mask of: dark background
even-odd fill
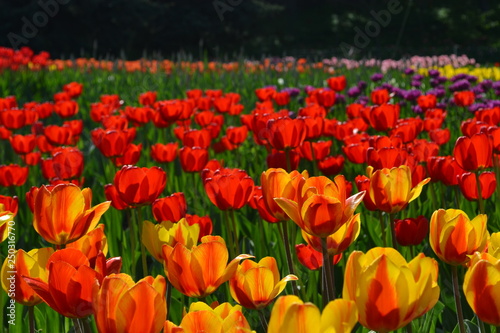
[[[16,35],[24,38],[19,46],[27,45],[36,51],[47,50],[55,57],[64,58],[86,56],[105,58],[125,57],[129,59],[135,59],[145,55],[151,57],[206,59],[232,59],[240,55],[259,59],[263,56],[306,56],[311,59],[335,56],[397,58],[409,55],[466,54],[481,61],[500,61],[500,0],[399,0],[402,12],[391,16],[389,24],[374,37],[370,37],[366,46],[349,53],[339,46],[355,45],[356,28],[364,32],[367,21],[375,21],[369,11],[379,12],[388,8],[388,0],[310,0],[306,1],[294,0],[169,0],[59,0],[68,4],[59,5],[58,12],[39,28],[34,37],[27,38],[23,37],[23,27],[26,21],[33,22],[34,15],[43,10],[38,1],[15,0],[9,1],[1,0],[0,5],[0,45],[12,47],[9,38]],[[221,13],[225,4],[227,10],[219,16],[216,5]],[[39,0],[45,3],[53,2],[57,0]]]

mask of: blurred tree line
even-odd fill
[[[138,58],[145,55],[172,58],[180,55],[191,56],[195,59],[215,57],[221,59],[242,55],[259,58],[264,55],[288,55],[315,58],[337,56],[364,57],[373,56],[383,58],[418,54],[465,53],[482,61],[498,61],[500,46],[500,24],[498,19],[500,12],[500,0],[266,0],[55,0],[0,0],[0,46],[29,46],[37,51],[47,50],[55,57],[77,57],[82,56]],[[399,9],[391,13],[390,8]],[[379,13],[383,19],[377,20]],[[389,17],[382,15],[389,12]]]

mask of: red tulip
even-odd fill
[[[151,156],[153,160],[159,163],[169,163],[173,161],[177,157],[178,153],[178,143],[176,142],[174,143],[170,143],[164,144],[158,143],[151,146]]]
[[[179,157],[182,168],[184,172],[199,172],[203,170],[208,161],[209,156],[208,155],[208,150],[198,147],[182,147],[179,152]]]
[[[35,147],[36,143],[36,139],[35,135],[31,134],[27,135],[15,135],[9,138],[10,140],[11,145],[15,153],[20,155],[24,155],[29,153],[32,152]]]
[[[28,171],[29,173],[28,167],[22,167],[16,164],[12,164],[8,165],[0,165],[0,186],[8,187],[13,186],[23,186],[26,181],[28,177]]]
[[[344,75],[340,75],[342,76],[332,77],[330,77],[327,81],[328,86],[333,90],[339,92],[345,89],[346,85],[346,79]]]
[[[454,149],[454,156],[458,164],[464,169],[468,171],[473,171],[485,168],[490,167],[492,163],[492,145],[487,133],[479,133],[474,135],[470,138],[466,137],[461,137],[457,139]]]
[[[202,177],[205,190],[211,202],[220,210],[239,209],[243,207],[250,199],[253,192],[254,184],[253,179],[243,170],[225,168],[214,171],[206,169],[202,172]]]
[[[371,92],[371,100],[373,104],[380,105],[387,103],[390,99],[389,92],[385,89],[379,89]]]
[[[403,220],[395,219],[395,229],[396,239],[399,244],[403,246],[418,245],[422,242],[429,232],[429,223],[428,219],[421,215],[416,218],[407,218]]]
[[[475,100],[475,97],[474,92],[470,91],[462,91],[460,92],[455,92],[454,97],[454,101],[457,106],[465,107],[473,104]]]
[[[152,210],[154,218],[159,222],[166,221],[176,222],[185,217],[187,209],[187,205],[184,193],[180,192],[171,195],[167,197],[158,199],[153,202],[152,206]]]
[[[471,201],[478,200],[477,178],[475,173],[466,172],[458,176],[458,184],[462,193],[467,200]],[[491,172],[484,172],[479,175],[479,179],[481,188],[481,195],[483,200],[487,199],[491,197],[495,191],[497,183],[495,173]]]
[[[131,206],[151,205],[164,190],[166,182],[166,173],[159,167],[143,168],[135,166],[125,165],[117,172],[114,178],[114,184],[121,200]]]
[[[282,118],[268,120],[267,125],[267,139],[273,148],[279,150],[283,150],[300,146],[304,140],[306,135],[305,124],[304,120],[300,119],[293,119],[286,117]]]

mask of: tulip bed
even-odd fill
[[[54,60],[46,53],[0,48],[0,229],[2,258],[1,328],[7,332],[225,332],[389,332],[495,332],[500,323],[500,186],[498,182],[500,143],[500,72],[497,67],[479,66],[466,57],[413,58],[406,61],[355,61],[335,59],[314,63],[292,58],[224,63],[211,62]]]

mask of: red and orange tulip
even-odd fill
[[[42,248],[40,249],[34,249],[28,252],[21,249],[15,253],[14,266],[10,266],[9,259],[6,259],[3,264],[1,274],[1,281],[4,291],[17,302],[24,305],[31,306],[41,303],[43,301],[26,282],[23,278],[24,275],[33,278],[39,278],[43,281],[48,280],[48,272],[46,268],[49,258],[53,254],[54,250],[51,248]],[[14,274],[10,272],[15,272]]]
[[[238,267],[238,264],[241,260],[253,257],[244,254],[237,257],[228,264],[228,250],[223,239],[218,236],[206,236],[201,239],[201,244],[190,249],[181,243],[177,243],[174,247],[167,245],[163,245],[163,256],[166,275],[172,285],[183,294],[192,297],[204,297],[212,293],[223,283],[229,280],[234,274]]]
[[[166,282],[163,276],[158,276],[155,278],[148,276],[135,283],[129,275],[121,273],[122,274],[113,274],[104,278],[101,286],[95,286],[93,293],[93,312],[99,332],[106,333],[136,332],[155,333],[159,333],[161,330],[166,317],[166,301],[165,297],[166,287]]]
[[[271,168],[261,174],[262,193],[263,199],[269,213],[274,216],[277,220],[282,221],[288,220],[288,216],[273,199],[276,198],[284,197],[297,202],[300,192],[301,184],[308,176],[307,170],[301,173],[295,170],[289,173],[282,169]]]
[[[211,202],[220,210],[239,209],[248,203],[253,192],[254,182],[244,170],[225,168],[214,170],[206,169],[202,172],[202,177],[205,190]]]
[[[325,333],[332,332],[349,333],[354,327],[358,320],[358,311],[354,302],[349,300],[341,299],[337,299],[328,303],[321,314],[319,309],[313,303],[305,303],[296,296],[291,295],[280,297],[275,303],[272,310],[267,333]]]
[[[149,205],[155,201],[165,188],[166,182],[166,174],[160,167],[152,167],[150,168],[125,165],[115,174],[114,180],[114,184],[121,200],[131,206],[136,206]]]
[[[414,319],[420,317],[428,311],[437,303],[440,293],[440,289],[437,283],[438,273],[438,265],[435,260],[420,254],[408,263],[399,252],[392,248],[374,248],[365,253],[356,250],[350,255],[346,265],[343,292],[343,297],[356,303],[359,313],[359,322],[367,328],[379,332],[389,332],[405,326]]]
[[[78,186],[71,184],[60,184],[53,187],[47,187],[44,185],[38,189],[33,189],[32,193],[34,206],[33,211],[34,216],[33,225],[35,229],[47,242],[58,245],[62,245],[77,240],[88,232],[96,227],[102,215],[106,212],[110,205],[109,201],[101,203],[91,208],[92,192],[89,188],[81,190]]]
[[[439,209],[433,213],[430,223],[430,230],[429,241],[433,250],[440,259],[445,262],[452,265],[461,265],[467,263],[472,255],[477,251],[482,251],[486,248],[489,235],[487,228],[487,216],[481,214],[470,220],[466,213],[457,209]]]
[[[48,277],[45,281],[40,278],[28,277],[24,277],[25,281],[37,293],[39,297],[53,309],[62,315],[71,318],[83,318],[93,314],[92,303],[92,298],[93,288],[98,287],[97,272],[90,267],[87,257],[80,250],[68,248],[54,252],[50,257],[47,264]]]
[[[317,177],[313,177],[306,179],[298,189],[299,192],[297,201],[284,197],[275,198],[276,202],[297,225],[307,233],[324,239],[338,230],[351,219],[355,210],[362,200],[366,192],[360,192],[348,198],[347,197],[346,184],[344,176],[338,175],[333,181],[323,176]]]
[[[238,267],[234,275],[229,281],[231,295],[236,302],[248,309],[260,309],[265,307],[277,297],[284,289],[288,281],[299,280],[295,275],[288,275],[280,280],[280,276],[277,264],[275,258],[271,257],[266,257],[257,262],[255,262],[249,259],[242,262]]]

